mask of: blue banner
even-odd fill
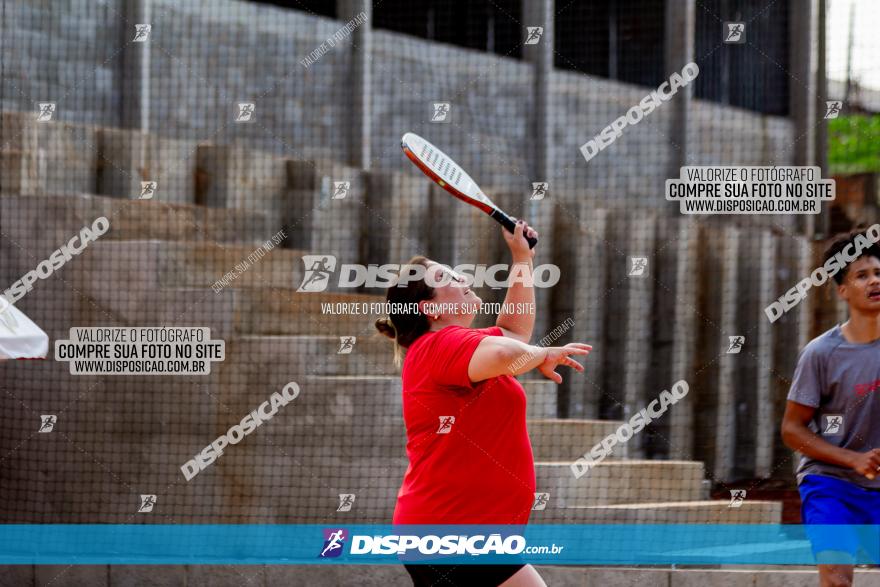
[[[461,564],[523,563],[565,565],[707,565],[816,564],[815,547],[840,549],[841,562],[876,565],[880,560],[880,526],[815,526],[764,524],[701,524],[663,525],[641,524],[495,526],[453,525],[409,526],[373,525],[174,525],[0,524],[0,564],[381,564],[428,561]]]

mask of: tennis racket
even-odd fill
[[[513,233],[516,225],[513,219],[495,205],[482,191],[473,179],[455,162],[438,148],[423,138],[413,133],[406,133],[401,140],[401,146],[406,156],[427,176],[453,196],[477,208],[490,216],[502,225],[509,232]],[[537,242],[537,238],[525,237],[529,244],[529,248],[534,248]]]

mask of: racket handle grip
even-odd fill
[[[516,222],[503,212],[497,209],[495,209],[490,215],[503,226],[507,230],[512,234],[514,234]],[[531,250],[537,243],[537,238],[525,236]]]

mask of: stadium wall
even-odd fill
[[[676,145],[669,145],[671,109],[661,107],[587,164],[577,148],[643,98],[651,89],[556,69],[551,76],[554,178],[532,176],[533,145],[528,142],[533,119],[533,69],[529,63],[377,29],[372,40],[372,168],[399,170],[398,139],[403,132],[424,127],[433,101],[450,101],[452,123],[432,125],[431,139],[456,155],[484,185],[499,190],[527,190],[531,182],[549,179],[556,196],[574,198],[599,189],[604,205],[666,207],[660,194]],[[198,0],[181,4],[167,0],[153,0],[151,10],[149,131],[167,137],[227,144],[236,142],[296,159],[324,158],[344,162],[351,161],[351,96],[345,85],[352,73],[351,36],[306,68],[299,61],[339,29],[344,22],[251,2]],[[18,1],[4,3],[2,110],[32,111],[35,101],[56,101],[60,121],[120,127],[125,75],[121,53],[134,24],[111,3],[70,0],[39,5]],[[693,164],[793,164],[794,127],[791,119],[766,115],[694,99],[689,130]],[[257,105],[256,123],[247,125],[230,122],[235,102],[254,101]]]

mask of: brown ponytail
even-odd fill
[[[392,312],[388,317],[376,319],[375,326],[380,333],[395,341],[394,348],[394,363],[398,368],[402,365],[404,356],[404,349],[408,348],[415,340],[431,328],[427,316],[421,313],[398,313]],[[410,279],[405,285],[399,286],[396,282],[389,286],[386,293],[386,300],[390,306],[406,307],[424,300],[428,300],[434,298],[434,289],[423,279]],[[420,254],[411,258],[406,265],[421,265],[427,268],[428,259]]]

